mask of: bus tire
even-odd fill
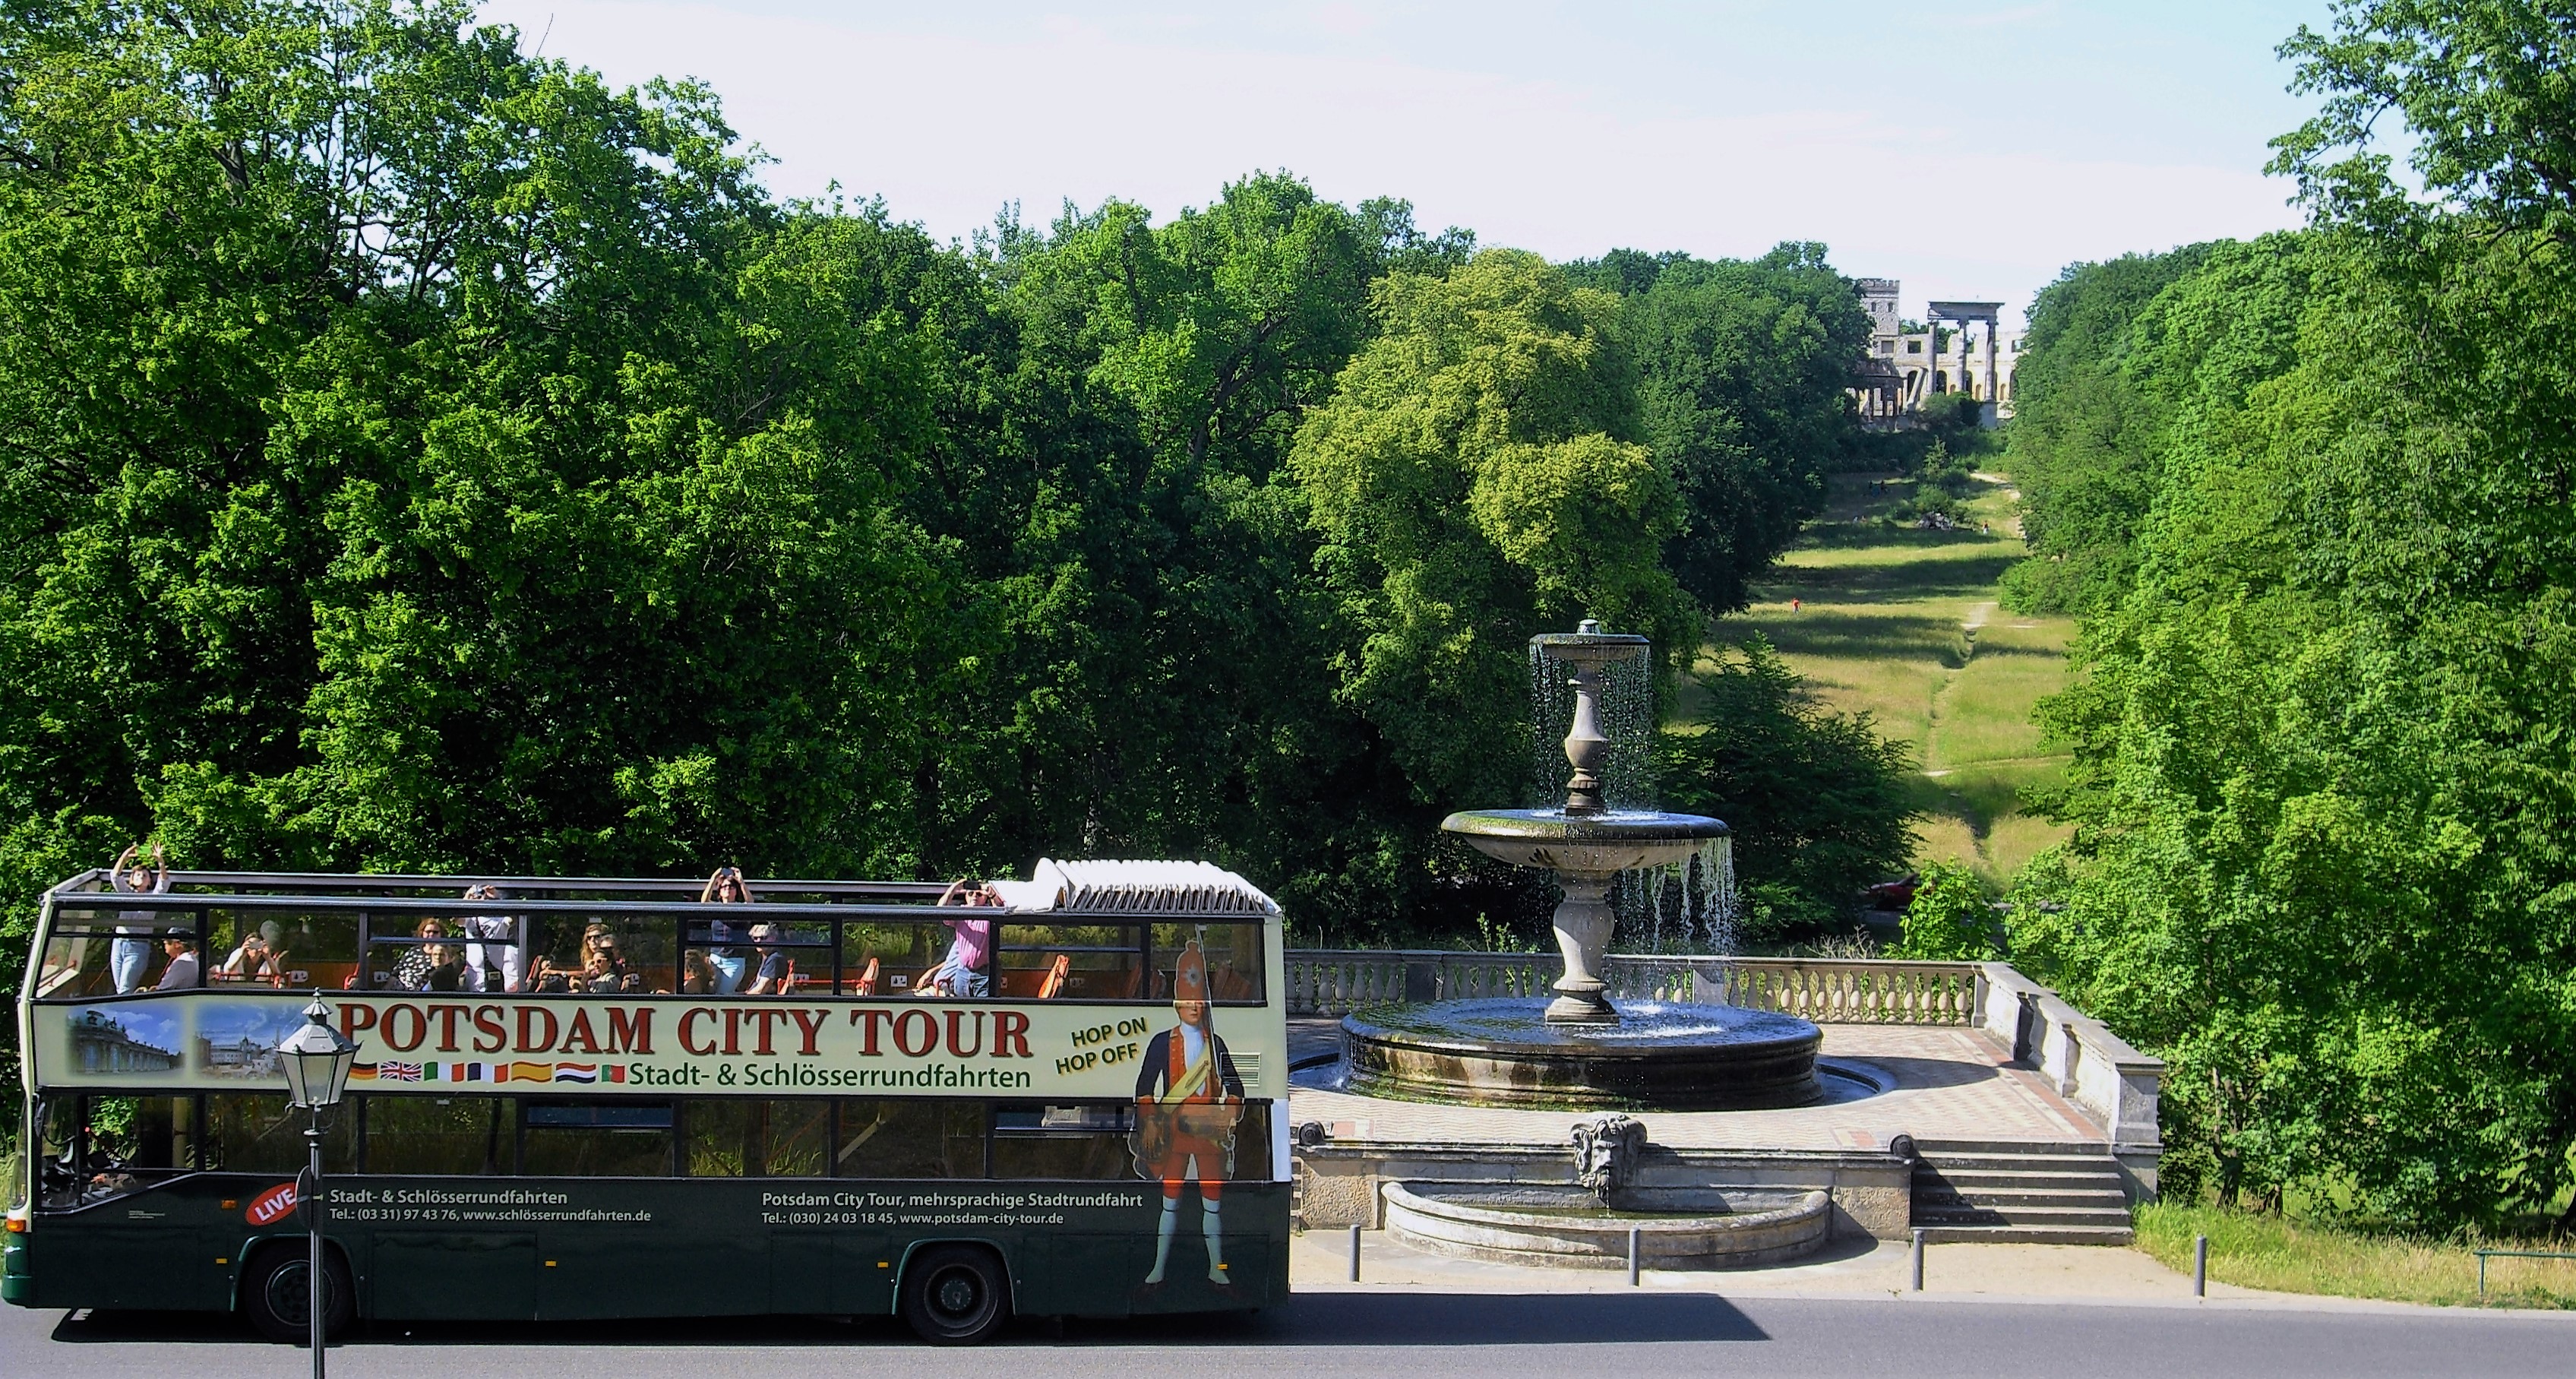
[[[274,1247],[262,1252],[244,1278],[239,1308],[256,1330],[269,1340],[292,1344],[310,1341],[310,1314],[307,1249],[299,1242],[291,1248]],[[324,1279],[326,1340],[343,1336],[354,1317],[354,1290],[346,1263],[336,1250],[325,1249]]]
[[[1011,1314],[1007,1278],[1001,1259],[990,1249],[966,1245],[941,1245],[922,1249],[906,1266],[901,1295],[901,1310],[906,1321],[923,1340],[937,1345],[972,1345],[990,1339]]]

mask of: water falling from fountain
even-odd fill
[[[1697,855],[1666,866],[1622,872],[1610,896],[1616,915],[1614,944],[1624,951],[1726,955],[1735,952],[1738,909],[1729,839],[1707,839]],[[1600,728],[1611,744],[1603,770],[1604,802],[1612,812],[1657,809],[1653,754],[1655,723],[1652,662],[1642,656],[1604,666],[1599,704]],[[1533,742],[1527,805],[1545,808],[1563,800],[1571,769],[1562,746],[1546,729],[1570,718],[1575,698],[1566,666],[1550,655],[1545,645],[1534,641],[1529,649]],[[1547,873],[1534,873],[1525,907],[1533,918],[1553,909],[1562,895]]]

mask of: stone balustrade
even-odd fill
[[[1651,1000],[1722,1004],[1792,1015],[1820,1023],[1973,1024],[1980,1008],[1981,967],[1972,963],[1611,954],[1602,974],[1613,1000]],[[1439,950],[1292,950],[1287,954],[1289,1009],[1291,1016],[1337,1016],[1374,1005],[1506,996],[1544,997],[1560,968],[1553,954],[1464,952]]]

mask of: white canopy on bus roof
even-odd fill
[[[1041,858],[1028,881],[1001,880],[991,883],[1012,911],[1061,910],[1090,913],[1202,915],[1279,915],[1275,901],[1239,875],[1205,862],[1161,860],[1101,860],[1066,862]]]

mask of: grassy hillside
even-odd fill
[[[1910,482],[1840,475],[1828,514],[1813,523],[1747,612],[1720,622],[1717,637],[1732,643],[1759,631],[1767,636],[1826,703],[1845,712],[1872,712],[1882,733],[1912,743],[1922,763],[1923,858],[1961,857],[1999,886],[2033,853],[2064,836],[2064,829],[2019,812],[2017,788],[2056,778],[2067,758],[2047,750],[2029,717],[2034,703],[2066,682],[2065,648],[2074,631],[2073,619],[2016,617],[2000,610],[1995,583],[2022,550],[2009,491],[2003,482],[1983,481],[1968,505],[1973,518],[1991,524],[1990,533],[1897,530],[1877,518],[1912,492]]]

